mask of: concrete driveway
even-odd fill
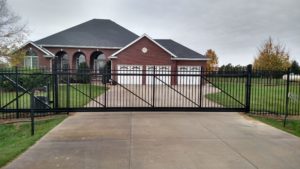
[[[71,169],[188,169],[214,169],[219,168],[224,169],[300,169],[300,139],[296,137],[261,123],[245,117],[237,113],[181,113],[137,112],[135,113],[78,113],[68,118],[27,151],[14,161],[4,168],[7,169],[19,169],[23,168],[38,169],[52,169],[56,168]]]
[[[222,106],[216,103],[211,101],[204,96],[207,94],[220,92],[220,90],[208,84],[204,84],[202,88],[202,92],[200,92],[199,86],[193,85],[174,85],[170,86],[162,85],[156,85],[154,90],[155,96],[154,103],[155,107],[199,107],[201,97],[201,107],[206,108],[217,108]],[[109,87],[109,89],[106,94],[106,107],[152,107],[153,101],[153,95],[152,97],[153,89],[152,85],[114,85]],[[104,104],[105,95],[103,94],[96,98],[97,102],[92,101],[85,106],[87,107],[102,107],[100,103]],[[236,102],[234,107],[243,107]],[[230,97],[226,98],[230,101],[232,101]]]

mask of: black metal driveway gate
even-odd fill
[[[201,70],[173,72],[169,71],[144,71],[124,70],[94,71],[87,69],[74,70],[70,69],[52,71],[43,69],[30,70],[26,69],[1,69],[0,74],[0,110],[1,118],[11,118],[28,117],[31,108],[33,108],[37,115],[47,115],[60,112],[87,112],[110,111],[249,111],[250,100],[248,96],[250,93],[250,80],[251,66],[246,70],[231,72],[222,72]],[[31,107],[30,96],[33,89],[37,91],[35,106]]]

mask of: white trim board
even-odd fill
[[[171,60],[189,60],[202,61],[207,61],[212,59],[209,58],[171,58]]]
[[[40,46],[46,47],[50,47],[65,48],[83,48],[87,49],[85,48],[98,49],[120,49],[123,47],[109,47],[93,46],[82,46],[66,45],[54,45],[40,44]]]
[[[30,44],[35,47],[39,50],[43,52],[45,54],[47,54],[43,56],[46,57],[46,55],[49,59],[49,56],[52,57],[56,56],[51,52],[46,49],[44,49],[37,45],[31,41],[29,41],[27,42],[20,47],[19,49],[23,48],[24,47],[29,44]]]
[[[146,34],[143,34],[143,35],[139,37],[135,40],[130,43],[118,51],[114,53],[110,56],[107,58],[117,58],[116,55],[123,51],[140,40],[145,37],[147,38],[161,48],[172,56],[177,58],[179,56],[177,56],[165,48],[161,45]]]

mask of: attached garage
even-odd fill
[[[196,85],[200,84],[200,70],[206,67],[208,58],[170,39],[153,39],[146,35],[141,36],[110,56],[112,70],[118,70],[119,75],[118,75],[112,77],[120,82],[118,83],[124,84],[161,85],[167,84],[168,85]],[[125,76],[124,73],[136,73],[143,74],[143,76]],[[178,70],[179,77],[175,76]],[[156,76],[152,77],[155,71]]]
[[[201,67],[199,66],[178,66],[178,78],[177,76],[178,84],[181,85],[196,85],[200,84],[200,79]]]
[[[142,66],[140,65],[119,65],[117,66],[118,74],[118,78],[117,76],[118,82],[118,83],[123,84],[142,84],[142,76],[138,75],[134,76],[135,75],[127,75],[130,74],[142,74]]]
[[[154,82],[154,80],[153,79],[155,79],[155,83],[156,85],[163,84],[171,84],[171,76],[168,74],[171,74],[171,66],[169,65],[147,65],[146,68],[146,72],[149,76],[146,77],[146,84],[153,84]],[[159,74],[162,76],[156,76],[156,78],[152,78],[154,77],[152,75],[154,74],[154,70],[155,70],[155,74]],[[166,76],[163,75],[166,74]]]

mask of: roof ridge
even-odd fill
[[[123,47],[133,39],[139,36],[138,35],[119,24],[115,22],[110,19],[100,19],[94,18],[87,21],[73,26],[57,32],[43,38],[34,41],[36,44],[44,46],[51,45],[59,45],[80,46],[91,46],[114,47]]]
[[[35,43],[42,40],[50,37],[56,34],[58,34],[66,31],[74,28],[75,27],[85,24],[91,21],[95,20],[96,19],[91,19],[89,20],[84,22],[80,24],[75,25],[63,30],[57,32],[45,37],[38,40],[34,41]]]

